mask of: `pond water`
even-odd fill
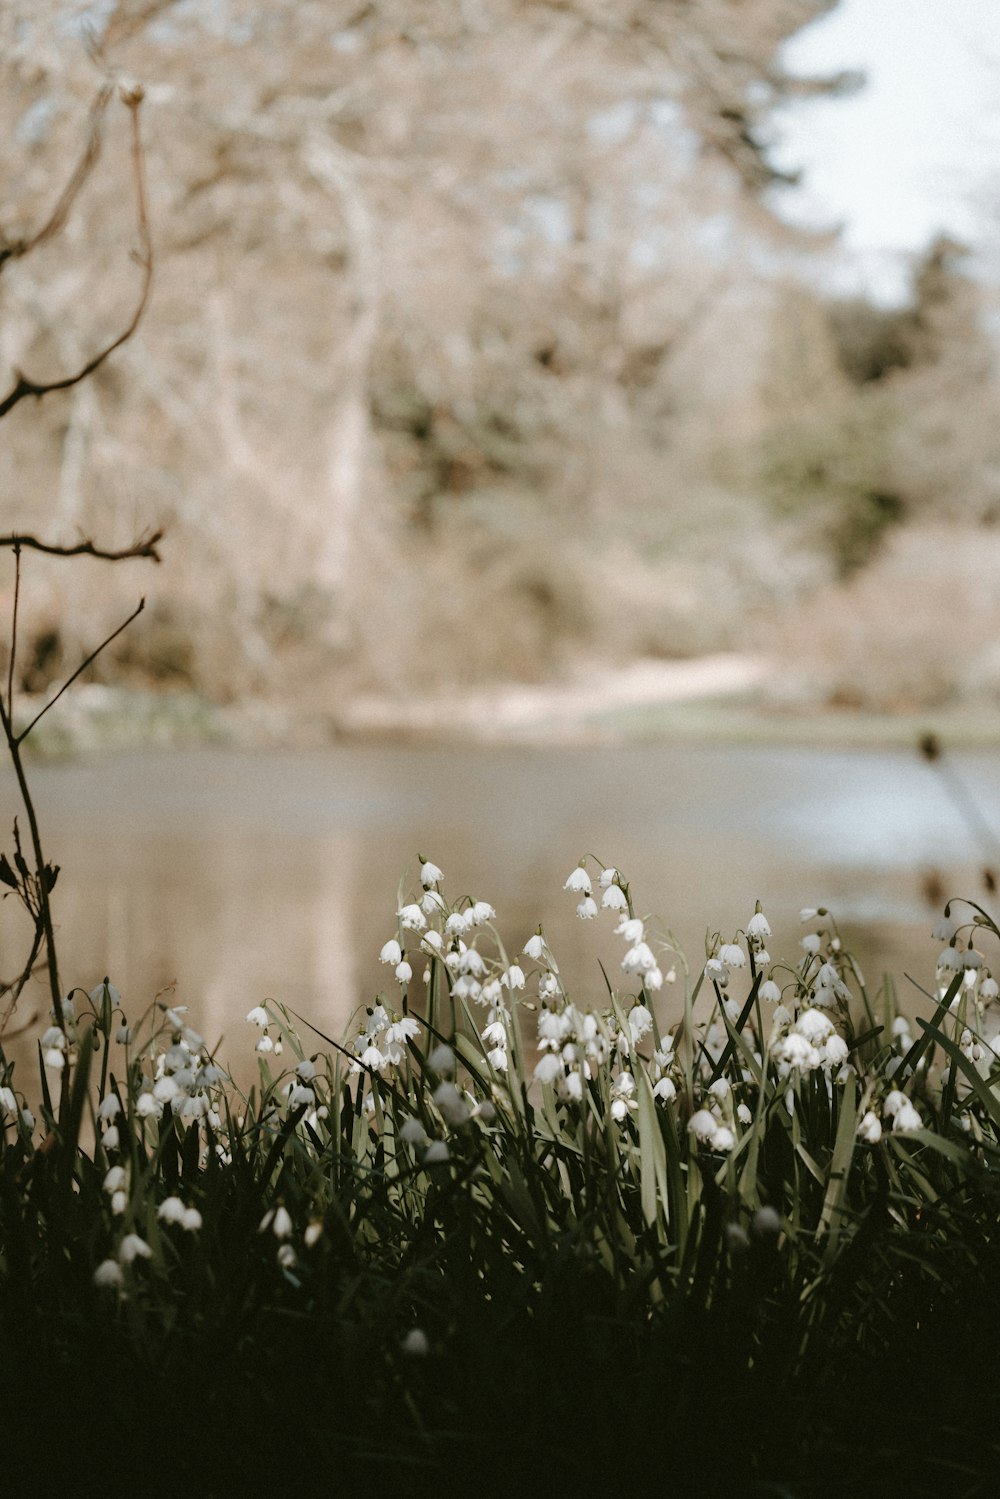
[[[886,968],[930,983],[935,950],[923,884],[937,870],[944,895],[982,895],[981,870],[990,857],[935,769],[913,753],[750,746],[647,745],[613,748],[435,748],[375,744],[304,753],[253,753],[206,749],[140,754],[33,769],[32,780],[48,857],[63,868],[53,896],[64,985],[91,986],[108,973],[136,1015],[168,984],[210,1043],[227,1036],[226,1058],[250,1046],[244,1013],[268,996],[287,1003],[338,1037],[355,1008],[391,978],[376,956],[395,929],[396,894],[417,884],[417,853],[444,867],[446,893],[490,900],[509,949],[519,949],[540,920],[572,989],[597,1001],[604,990],[598,960],[610,969],[622,956],[608,918],[581,924],[562,882],[582,854],[616,864],[630,880],[638,909],[662,916],[698,967],[707,928],[731,936],[761,901],[774,929],[772,955],[796,950],[800,905],[828,905],[872,981]],[[968,753],[952,760],[985,823],[1000,829],[1000,757]],[[4,973],[15,971],[26,939],[22,920],[9,899],[0,913]],[[0,846],[11,852],[10,824],[19,806],[10,772],[0,782]],[[40,980],[23,995],[18,1019],[48,1008]],[[28,1034],[13,1046],[28,1055]]]

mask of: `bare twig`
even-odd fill
[[[130,616],[111,633],[81,664],[63,684],[53,698],[43,706],[27,726],[15,738],[15,743],[19,746],[27,737],[39,721],[109,644],[129,626],[145,607],[144,597]]]
[[[162,540],[163,530],[157,530],[151,534],[141,537],[129,547],[121,550],[109,550],[100,547],[88,539],[70,546],[48,543],[30,534],[12,534],[0,537],[0,548],[29,548],[50,555],[68,557],[83,555],[114,562],[142,558],[148,559],[158,563],[162,560],[158,548],[158,543]]]
[[[17,643],[17,632],[20,578],[20,563],[21,549],[20,545],[14,545],[15,561],[15,580],[12,615],[10,655],[8,668],[7,701],[8,714],[13,717],[13,684]]]
[[[109,83],[101,88],[91,107],[89,135],[82,155],[47,221],[32,235],[9,244],[0,246],[0,272],[9,260],[22,258],[58,234],[64,226],[77,196],[97,162],[101,147],[103,118],[113,91]]]
[[[143,152],[139,119],[143,90],[138,84],[120,93],[130,112],[132,137],[132,159],[140,249],[135,254],[143,273],[140,295],[127,327],[74,374],[49,382],[36,381],[21,372],[15,371],[16,381],[12,389],[0,403],[0,419],[22,400],[28,397],[39,399],[46,394],[71,388],[91,375],[120,347],[134,334],[147,305],[152,284],[153,268],[153,253],[147,211]]]
[[[30,829],[35,867],[34,885],[38,903],[37,920],[45,940],[47,965],[54,1018],[59,1027],[64,1027],[55,939],[49,897],[48,867],[44,857],[37,817],[23,767],[19,737],[14,735],[12,723],[1,693],[0,696],[0,723],[14,769]]]

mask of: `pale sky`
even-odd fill
[[[906,263],[940,229],[985,250],[1000,237],[1000,0],[841,0],[836,9],[792,38],[781,55],[791,73],[834,72],[846,68],[863,70],[869,80],[861,92],[846,98],[803,102],[782,113],[775,160],[780,166],[804,169],[803,188],[784,191],[775,200],[782,214],[796,222],[827,226],[843,223],[843,250],[838,259],[838,279],[844,287],[861,285],[876,295],[892,297],[904,289]]]

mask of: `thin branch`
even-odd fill
[[[143,90],[139,84],[121,92],[121,97],[130,111],[132,139],[132,157],[140,247],[135,256],[144,273],[140,295],[131,319],[124,330],[74,374],[51,382],[37,382],[16,370],[16,384],[0,404],[0,419],[22,400],[28,397],[40,398],[52,392],[71,388],[90,376],[120,347],[132,337],[142,317],[149,299],[153,274],[153,253],[147,210],[143,152],[139,119]]]
[[[49,555],[68,557],[84,555],[113,562],[138,558],[146,558],[158,563],[162,560],[157,547],[164,534],[161,529],[147,536],[142,537],[130,547],[120,550],[109,550],[99,547],[89,539],[70,546],[47,543],[30,534],[13,534],[0,537],[0,548],[30,548]]]
[[[134,621],[145,607],[145,599],[141,598],[137,607],[123,623],[118,627],[91,653],[65,682],[52,699],[43,706],[27,726],[15,738],[16,745],[20,746],[40,720],[106,647]]]
[[[13,684],[17,643],[18,610],[21,569],[20,565],[21,547],[15,544],[15,581],[12,614],[11,641],[7,689],[7,706],[9,715],[13,717]]]
[[[0,247],[0,271],[7,261],[22,258],[58,234],[65,225],[75,200],[94,167],[100,154],[104,114],[113,91],[109,83],[101,88],[91,107],[89,136],[82,155],[48,219],[34,235]]]

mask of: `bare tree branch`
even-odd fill
[[[101,88],[90,110],[90,130],[84,150],[76,167],[58,200],[49,218],[35,234],[10,244],[0,245],[0,272],[9,260],[22,258],[58,234],[64,227],[75,200],[94,167],[100,154],[104,115],[113,91],[109,83]]]
[[[160,564],[162,559],[157,545],[162,539],[164,531],[158,530],[141,538],[127,548],[119,550],[103,549],[88,539],[73,545],[62,545],[45,542],[30,534],[12,534],[0,537],[0,548],[19,549],[28,548],[50,555],[66,557],[85,555],[112,562],[134,559],[148,559]]]
[[[29,723],[15,738],[18,746],[25,740],[40,720],[106,647],[114,641],[143,610],[145,606],[145,599],[141,598],[137,607],[124,622],[115,629],[95,650],[91,652],[81,664],[63,684],[53,698],[46,703]]]
[[[109,356],[133,336],[148,303],[153,274],[153,254],[147,210],[143,152],[139,119],[143,90],[139,84],[120,89],[120,96],[130,112],[132,137],[132,158],[138,229],[140,245],[136,258],[143,271],[140,295],[131,319],[125,329],[74,374],[49,382],[36,381],[16,370],[16,382],[9,394],[0,403],[0,419],[26,397],[40,398],[52,392],[72,388],[95,372]],[[78,183],[73,189],[73,197],[80,188]],[[84,173],[84,178],[92,166],[92,160]],[[60,211],[57,205],[55,219]]]

